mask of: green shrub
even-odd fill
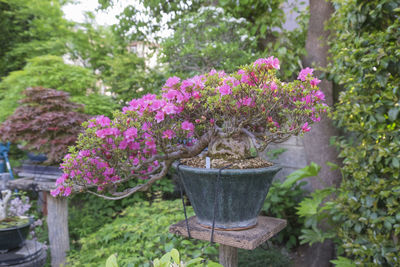
[[[341,149],[340,155],[343,159],[343,181],[336,193],[336,198],[325,204],[324,210],[331,216],[334,233],[338,238],[341,252],[355,264],[362,266],[400,266],[400,260],[400,134],[400,87],[400,30],[400,9],[399,2],[395,0],[381,1],[377,0],[365,1],[343,1],[333,0],[336,9],[330,24],[335,34],[331,42],[332,65],[329,67],[330,75],[342,88],[333,118],[339,127],[346,133],[346,137],[338,139],[338,144]],[[340,262],[346,261],[341,257]]]
[[[128,207],[136,205],[136,203],[143,201],[151,201],[155,199],[164,198],[166,194],[172,193],[174,186],[170,179],[162,179],[156,183],[148,192],[139,192],[133,195],[128,198],[124,198],[120,200],[112,201],[106,200],[90,194],[76,194],[71,197],[69,204],[69,232],[72,243],[72,247],[79,250],[80,246],[79,239],[86,237],[95,232],[100,228],[105,225],[111,222]],[[135,181],[131,181],[129,186],[134,186],[136,185]]]
[[[18,101],[23,98],[22,92],[29,87],[41,86],[47,88],[52,88],[68,92],[71,96],[86,95],[88,88],[93,88],[95,83],[95,78],[91,73],[91,71],[82,67],[65,64],[61,57],[47,55],[34,58],[28,60],[28,63],[23,70],[12,72],[0,82],[0,122],[4,121],[9,115],[11,115],[18,106]]]
[[[168,231],[170,225],[184,219],[181,199],[174,201],[159,201],[153,202],[150,206],[149,202],[138,202],[124,210],[121,214],[110,223],[105,225],[96,232],[80,240],[82,246],[80,250],[71,251],[68,257],[68,266],[104,266],[108,256],[114,253],[118,253],[118,263],[122,266],[151,266],[150,260],[161,257],[165,252],[169,251],[173,248],[177,248],[182,254],[182,260],[194,258],[201,256],[208,259],[215,259],[217,254],[217,249],[206,242],[193,240],[188,240],[170,233]],[[187,209],[189,217],[193,215],[193,210],[190,208]]]
[[[263,207],[263,212],[268,216],[280,218],[288,220],[286,228],[279,232],[274,241],[276,241],[280,244],[284,244],[288,248],[296,247],[299,243],[299,237],[301,234],[301,229],[304,219],[296,214],[296,207],[306,194],[306,190],[301,188],[307,183],[305,182],[298,182],[305,178],[315,176],[318,174],[320,167],[316,164],[312,162],[310,165],[296,171],[287,176],[286,180],[283,183],[279,181],[273,182],[269,191]]]

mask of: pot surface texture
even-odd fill
[[[32,219],[29,219],[29,222],[23,225],[12,227],[0,229],[0,250],[10,250],[14,249],[23,245],[28,235],[30,226],[33,221]]]
[[[219,183],[217,183],[218,179],[219,169],[194,168],[180,164],[179,169],[182,175],[183,184],[189,199],[193,207],[199,223],[207,227],[212,227],[215,207],[215,229],[236,230],[254,227],[257,223],[257,218],[260,212],[275,174],[282,168],[278,166],[273,166],[265,168],[253,169],[223,169],[219,178]],[[177,170],[177,163],[175,167]]]

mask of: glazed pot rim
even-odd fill
[[[18,216],[22,219],[24,219],[28,218],[30,220],[27,223],[22,225],[9,227],[7,228],[0,229],[0,232],[3,232],[17,229],[21,229],[31,225],[33,222],[34,221],[32,217],[24,216]]]
[[[260,168],[239,169],[223,169],[220,173],[227,174],[236,174],[239,172],[243,174],[249,173],[250,174],[259,173],[263,173],[267,171],[270,172],[275,171],[277,172],[283,168],[278,164],[274,163],[274,165],[268,167]],[[199,173],[214,173],[218,174],[220,170],[221,169],[212,168],[206,169],[208,168],[201,168],[193,167],[185,165],[181,164],[183,165],[179,165],[179,169],[181,170],[185,170],[194,172]],[[175,161],[172,165],[174,169],[177,169],[178,167],[179,161]]]

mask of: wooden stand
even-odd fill
[[[237,248],[252,250],[256,248],[260,245],[265,242],[286,227],[286,220],[270,217],[260,216],[258,219],[258,223],[256,227],[250,229],[238,231],[226,231],[214,230],[214,242],[219,243],[220,244],[219,251],[219,263],[225,267],[237,267],[238,258],[237,253]],[[192,238],[201,240],[210,241],[211,233],[211,229],[206,228],[198,224],[195,216],[188,219],[189,229]],[[174,234],[188,237],[185,219],[175,224],[171,225],[169,231]]]
[[[8,181],[8,188],[13,189],[43,191],[45,192],[47,201],[47,208],[48,214],[47,219],[49,238],[49,242],[51,254],[51,266],[57,267],[65,263],[66,257],[66,253],[69,249],[68,215],[68,208],[67,199],[63,197],[54,198],[49,192],[55,188],[55,182],[35,181],[33,177],[23,178]]]

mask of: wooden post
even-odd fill
[[[69,249],[68,215],[67,199],[63,197],[53,198],[48,191],[47,193],[46,191],[48,215],[47,219],[49,240],[51,255],[51,267],[59,267],[60,265],[65,263],[66,257],[66,253]]]
[[[238,253],[237,248],[221,244],[220,243],[219,250],[219,263],[225,267],[237,267],[238,265]]]

